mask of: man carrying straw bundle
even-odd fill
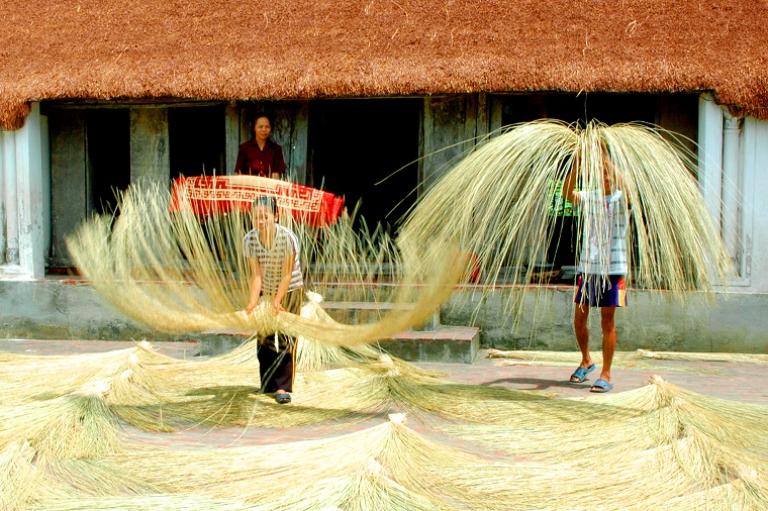
[[[590,392],[603,393],[612,390],[611,375],[611,366],[617,342],[615,319],[616,308],[626,306],[627,242],[628,202],[624,192],[618,186],[615,169],[609,158],[607,148],[601,140],[599,144],[600,163],[590,168],[603,169],[598,175],[590,176],[580,175],[581,162],[577,161],[567,175],[563,185],[563,196],[581,209],[581,249],[576,282],[574,317],[575,336],[582,355],[581,363],[570,377],[570,382],[580,384],[587,380],[587,375],[597,368],[590,357],[588,321],[590,308],[600,307],[601,318],[603,364],[600,376],[590,388]],[[574,191],[577,179],[585,185],[593,190]]]
[[[250,314],[258,305],[262,295],[274,309],[276,313],[284,311],[299,315],[303,300],[303,282],[300,264],[298,239],[292,231],[276,222],[274,198],[262,196],[255,199],[252,205],[252,217],[254,229],[248,232],[244,239],[244,254],[248,259],[251,272],[250,289],[250,299],[245,311]],[[290,403],[295,368],[296,339],[277,332],[258,339],[259,346],[257,351],[260,368],[261,391],[265,393],[274,393],[276,401],[281,404]]]

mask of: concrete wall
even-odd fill
[[[65,279],[46,279],[48,280],[17,282],[0,279],[0,337],[9,338],[139,340],[143,339],[166,340],[184,340],[189,339],[206,340],[217,339],[221,342],[229,340],[229,336],[193,335],[169,335],[157,333],[127,318],[109,306],[90,286]]]
[[[717,294],[710,303],[700,295],[683,304],[657,297],[647,292],[633,291],[629,297],[629,306],[616,312],[620,349],[630,350],[640,348],[663,350],[768,353],[768,294]],[[102,300],[90,286],[63,279],[50,279],[31,282],[0,281],[0,337],[68,339],[135,339],[174,340],[198,339],[228,343],[240,341],[231,337],[194,334],[173,336],[155,333],[118,313]],[[469,291],[455,294],[451,302],[442,307],[441,323],[451,325],[473,325],[481,327],[481,344],[486,347],[517,349],[576,350],[571,324],[572,311],[572,288],[562,286],[514,293],[509,289],[497,291],[484,298]],[[517,326],[509,320],[508,306],[510,298],[518,298],[523,312]],[[590,319],[595,348],[600,346],[599,313]]]
[[[630,291],[628,307],[618,310],[616,316],[620,350],[631,350],[642,348],[657,350],[768,353],[768,294],[750,294],[718,293],[708,298],[702,295],[692,295],[685,303],[645,291]],[[443,324],[474,325],[481,327],[481,344],[486,347],[510,349],[576,350],[572,327],[573,303],[573,289],[567,286],[555,286],[538,290],[528,289],[524,291],[500,290],[484,298],[469,292],[457,294],[442,310]],[[598,349],[601,343],[599,312],[590,316],[590,331],[593,345]],[[522,311],[518,324],[513,324],[508,313],[510,304]]]

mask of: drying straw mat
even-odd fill
[[[768,502],[768,482],[764,472],[768,456],[768,408],[714,399],[687,392],[656,378],[646,387],[600,400],[586,399],[580,413],[555,422],[548,419],[547,407],[529,411],[540,421],[530,420],[526,427],[452,426],[445,428],[470,440],[470,444],[438,433],[421,433],[408,427],[402,414],[391,415],[388,422],[336,437],[261,446],[184,450],[140,447],[94,460],[72,460],[40,468],[40,476],[60,481],[65,470],[71,484],[70,495],[60,489],[54,497],[44,485],[35,486],[27,495],[28,509],[67,510],[97,509],[197,509],[206,504],[211,509],[307,510],[434,509],[513,509],[644,509],[660,507],[682,509],[762,509]],[[15,459],[16,478],[30,473],[16,443],[3,454]],[[616,410],[613,416],[600,415],[600,421],[589,415],[590,405]],[[95,492],[95,482],[115,484]],[[131,474],[117,484],[113,474]],[[513,456],[499,456],[499,449],[509,451]]]
[[[666,371],[690,372],[694,371],[698,373],[718,374],[728,370],[728,366],[715,366],[705,367],[686,363],[696,362],[748,363],[762,365],[768,363],[768,355],[762,354],[727,353],[673,352],[665,352],[640,349],[631,352],[619,351],[614,354],[613,367],[622,368],[637,368],[658,369],[662,368]],[[512,366],[530,366],[551,365],[572,366],[577,360],[578,355],[573,352],[510,350],[489,349],[486,354],[488,358],[499,360],[498,364]],[[602,352],[595,351],[589,354],[596,365],[602,365]],[[664,361],[673,362],[664,364]]]

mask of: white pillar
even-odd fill
[[[16,148],[18,225],[19,229],[19,262],[23,275],[30,278],[43,278],[45,271],[45,243],[44,234],[48,230],[45,224],[50,220],[50,215],[46,218],[46,205],[49,199],[44,196],[46,190],[43,160],[43,154],[45,139],[41,133],[45,123],[41,116],[39,103],[33,103],[23,127],[15,132]]]
[[[746,117],[742,127],[741,159],[744,181],[742,215],[744,238],[744,273],[748,280],[749,292],[768,293],[768,213],[768,155],[768,121]]]
[[[740,119],[731,116],[726,114],[724,118],[723,141],[721,227],[724,242],[729,255],[733,262],[736,276],[743,276],[741,243],[742,235],[742,223],[739,218],[742,204],[742,174],[740,170]]]
[[[0,130],[0,266],[5,262],[6,246],[6,206],[4,158],[4,145],[5,131]]]
[[[709,94],[702,94],[699,99],[698,134],[697,142],[699,147],[698,162],[698,179],[702,195],[716,225],[720,228],[721,212],[721,201],[723,142],[723,113],[721,108],[717,105]]]
[[[9,132],[3,133],[3,150],[4,188],[4,199],[6,206],[6,219],[5,228],[6,250],[1,259],[3,264],[19,265],[18,226],[17,189],[16,154],[16,141],[15,132]]]
[[[49,258],[51,250],[51,190],[50,143],[48,117],[44,115],[40,115],[40,142],[42,199],[43,252],[45,260]]]

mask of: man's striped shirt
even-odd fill
[[[578,192],[579,197],[582,222],[581,251],[578,267],[578,271],[589,275],[626,275],[628,271],[627,252],[627,238],[628,210],[626,200],[623,192],[619,190],[608,196],[600,192]]]

